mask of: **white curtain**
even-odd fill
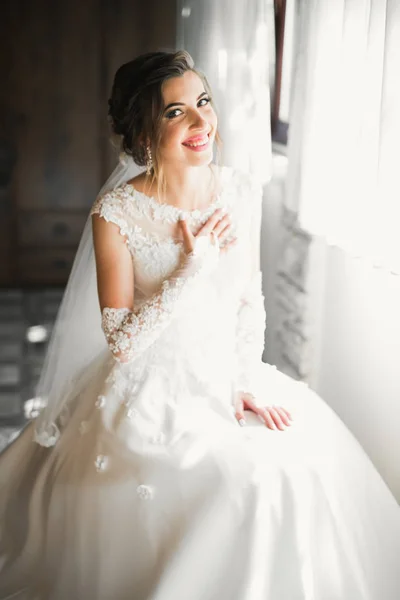
[[[274,19],[273,0],[253,0],[247,3],[240,0],[182,0],[178,2],[177,46],[186,50],[192,55],[197,67],[205,73],[212,87],[218,111],[219,122],[223,141],[223,163],[256,174],[264,183],[271,179],[272,163],[270,117],[270,90],[273,85],[274,75]]]
[[[315,236],[319,236],[329,245],[336,245],[350,253],[396,274],[400,274],[400,170],[398,152],[400,139],[400,0],[305,0],[297,2],[296,54],[289,136],[289,164],[285,203],[288,208],[297,212],[300,227]]]

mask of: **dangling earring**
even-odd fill
[[[150,146],[147,146],[147,151],[146,170],[146,174],[149,176],[151,174],[152,164],[152,155]]]

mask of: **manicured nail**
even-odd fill
[[[243,418],[239,420],[240,427],[241,425],[242,427],[246,425],[246,423],[245,418],[244,420]]]

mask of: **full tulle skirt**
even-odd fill
[[[219,400],[195,397],[180,405],[172,404],[161,382],[154,378],[151,393],[165,405],[163,427],[150,435],[139,411],[131,410],[130,418],[122,418],[118,402],[106,402],[107,411],[98,400],[107,367],[104,363],[80,396],[57,445],[48,449],[33,442],[33,422],[29,424],[0,456],[0,547],[1,551],[0,598],[47,600],[400,600],[400,507],[362,448],[338,417],[315,392],[268,365],[262,365],[263,403],[281,405],[292,411],[293,424],[284,431],[271,431],[252,412],[246,411],[246,427],[239,426],[227,396]]]

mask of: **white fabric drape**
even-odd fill
[[[205,73],[211,85],[218,111],[219,123],[223,141],[223,163],[254,174],[264,183],[270,180],[272,163],[270,118],[270,89],[273,84],[274,46],[274,19],[273,0],[252,0],[251,4],[239,0],[181,0],[178,4],[177,45],[191,53],[197,67]]]
[[[400,213],[400,178],[397,149],[400,137],[400,3],[395,0],[309,0],[297,3],[296,55],[289,137],[289,167],[286,200],[287,207],[298,212],[299,225],[313,235],[322,236],[324,240],[396,273],[400,273],[400,239],[398,232]]]

